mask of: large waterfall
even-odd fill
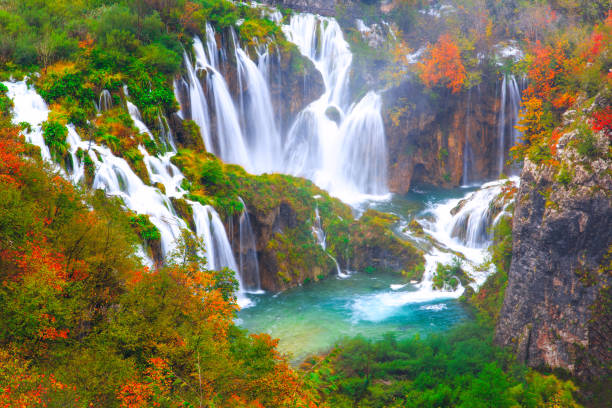
[[[196,37],[193,49],[195,65],[186,54],[185,61],[189,91],[189,115],[199,125],[206,148],[227,162],[239,164],[252,173],[279,172],[309,178],[332,194],[348,202],[355,202],[367,197],[387,195],[387,157],[380,96],[371,90],[359,101],[351,102],[348,79],[352,58],[348,44],[344,39],[341,28],[334,19],[307,14],[295,14],[283,29],[288,40],[296,44],[302,54],[311,60],[322,76],[325,88],[323,95],[300,112],[286,135],[280,133],[280,119],[275,116],[269,86],[270,77],[268,48],[262,46],[258,47],[256,64],[231,33],[235,55],[239,96],[235,102],[231,97],[226,81],[219,72],[219,61],[224,51],[218,48],[213,29],[208,24],[205,43]],[[211,116],[214,112],[216,132],[211,131]],[[201,87],[200,76],[205,77],[206,91]]]
[[[81,183],[85,175],[85,166],[78,153],[79,149],[90,157],[95,169],[92,188],[104,190],[108,195],[120,197],[127,208],[139,214],[146,214],[160,232],[162,253],[164,257],[170,255],[175,248],[182,231],[188,228],[186,224],[174,211],[170,197],[182,197],[185,193],[180,186],[183,176],[178,168],[171,163],[172,152],[159,156],[151,156],[141,145],[139,149],[152,183],[162,183],[165,188],[165,193],[143,182],[124,159],[114,155],[110,149],[90,141],[82,141],[73,125],[68,125],[67,142],[69,146],[70,162],[66,176],[76,184]],[[237,296],[239,305],[246,306],[251,302],[244,296],[243,281],[222,222],[214,208],[192,202],[193,218],[197,234],[205,243],[208,267],[214,270],[226,267],[237,272],[240,286]],[[9,90],[8,96],[14,101],[14,123],[27,122],[31,125],[31,131],[26,134],[26,139],[41,149],[42,158],[51,162],[51,156],[43,138],[41,125],[48,117],[49,111],[47,106],[35,90],[23,82],[3,82]],[[152,134],[140,119],[140,114],[134,105],[127,101],[128,110],[138,129],[143,133]],[[153,264],[145,255],[141,254],[147,264]]]

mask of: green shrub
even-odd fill
[[[204,163],[201,170],[200,177],[200,182],[205,186],[215,186],[220,185],[224,178],[224,173],[221,165],[218,160],[211,160]]]
[[[591,159],[596,158],[598,154],[598,150],[596,145],[597,141],[591,129],[585,124],[581,123],[578,128],[578,136],[579,138],[576,145],[576,148],[579,153],[584,156]]]
[[[138,214],[140,215],[130,216],[129,219],[130,225],[143,240],[148,242],[151,241],[156,241],[160,240],[161,236],[160,232],[155,225],[151,223],[148,216],[143,214]]]
[[[456,257],[451,264],[445,265],[438,263],[433,279],[433,283],[432,285],[434,289],[449,289],[456,290],[460,282],[460,278],[464,273],[461,267],[461,261]]]
[[[570,171],[564,164],[559,171],[556,177],[557,182],[558,182],[563,185],[566,186],[570,183],[572,179],[572,175]]]
[[[44,140],[50,151],[54,155],[57,160],[66,154],[68,147],[66,140],[67,134],[68,132],[66,127],[62,124],[56,121],[51,120],[43,123],[42,127]]]

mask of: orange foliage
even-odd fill
[[[592,129],[597,132],[602,131],[610,138],[612,138],[612,108],[608,106],[604,110],[600,111],[594,113],[592,119]]]
[[[19,139],[19,131],[16,127],[9,129],[0,129],[0,182],[3,181],[13,184],[17,183],[16,177],[20,175],[22,164],[21,154],[23,153],[24,149],[23,143]]]
[[[429,56],[420,64],[421,72],[421,79],[426,86],[430,87],[441,84],[452,90],[453,93],[460,91],[466,79],[466,71],[462,61],[459,48],[454,42],[449,34],[443,34],[435,45],[428,48]]]
[[[0,408],[4,408],[47,407],[51,394],[63,394],[64,401],[71,400],[77,405],[79,401],[78,397],[74,396],[75,386],[70,386],[59,381],[52,375],[47,376],[38,373],[32,370],[27,362],[22,360],[13,353],[6,350],[0,350],[0,381],[3,386],[0,387]]]

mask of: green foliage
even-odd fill
[[[589,159],[593,159],[597,157],[598,151],[596,143],[597,143],[596,139],[591,129],[585,124],[581,123],[578,128],[576,148],[579,153]]]
[[[334,351],[310,369],[307,377],[319,391],[326,402],[335,407],[437,407],[441,406],[458,407],[538,407],[547,402],[562,399],[565,407],[578,407],[572,395],[576,388],[571,382],[560,380],[553,376],[540,375],[515,362],[511,355],[493,345],[491,328],[471,323],[457,327],[444,334],[433,334],[424,339],[417,337],[399,341],[391,332],[381,340],[373,342],[362,337],[343,340]]]
[[[160,240],[161,236],[160,232],[154,224],[150,221],[148,216],[144,214],[140,214],[138,215],[130,216],[129,219],[130,224],[135,231],[143,240],[147,241],[156,241]]]
[[[60,158],[66,154],[68,147],[66,140],[68,131],[66,127],[57,121],[50,120],[43,123],[42,127],[45,143],[54,156]]]
[[[558,182],[563,185],[566,186],[570,183],[572,179],[572,175],[571,172],[566,165],[563,165],[560,169],[556,177],[557,182]]]
[[[507,285],[507,278],[512,258],[512,218],[508,216],[503,216],[494,227],[493,232],[493,243],[488,250],[491,257],[491,261],[495,267],[495,272],[488,276],[486,280],[477,293],[473,294],[468,302],[478,310],[478,318],[485,322],[485,324],[493,326],[497,320],[504,299],[505,289]]]
[[[222,167],[219,161],[215,160],[211,160],[206,162],[202,166],[200,176],[200,182],[206,187],[210,186],[214,186],[222,182],[224,178],[224,175]]]
[[[446,289],[456,290],[460,282],[466,282],[467,276],[461,267],[461,260],[455,257],[451,264],[444,265],[439,262],[436,268],[436,271],[433,277],[432,287],[439,290]]]

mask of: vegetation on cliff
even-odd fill
[[[240,198],[245,203],[261,241],[259,250],[272,256],[275,264],[266,269],[276,270],[278,276],[271,280],[275,289],[318,279],[337,272],[332,256],[345,268],[370,272],[390,269],[403,272],[407,277],[419,279],[422,273],[422,254],[407,242],[402,240],[392,232],[393,225],[398,221],[396,217],[369,209],[356,220],[350,208],[307,180],[280,174],[249,175],[240,166],[224,164],[214,155],[183,149],[172,159],[187,178],[182,186],[189,190],[188,199],[212,205],[222,214],[228,217],[239,215],[244,209]],[[318,221],[326,234],[324,249],[318,241],[312,229]],[[317,221],[317,211],[321,219]]]

